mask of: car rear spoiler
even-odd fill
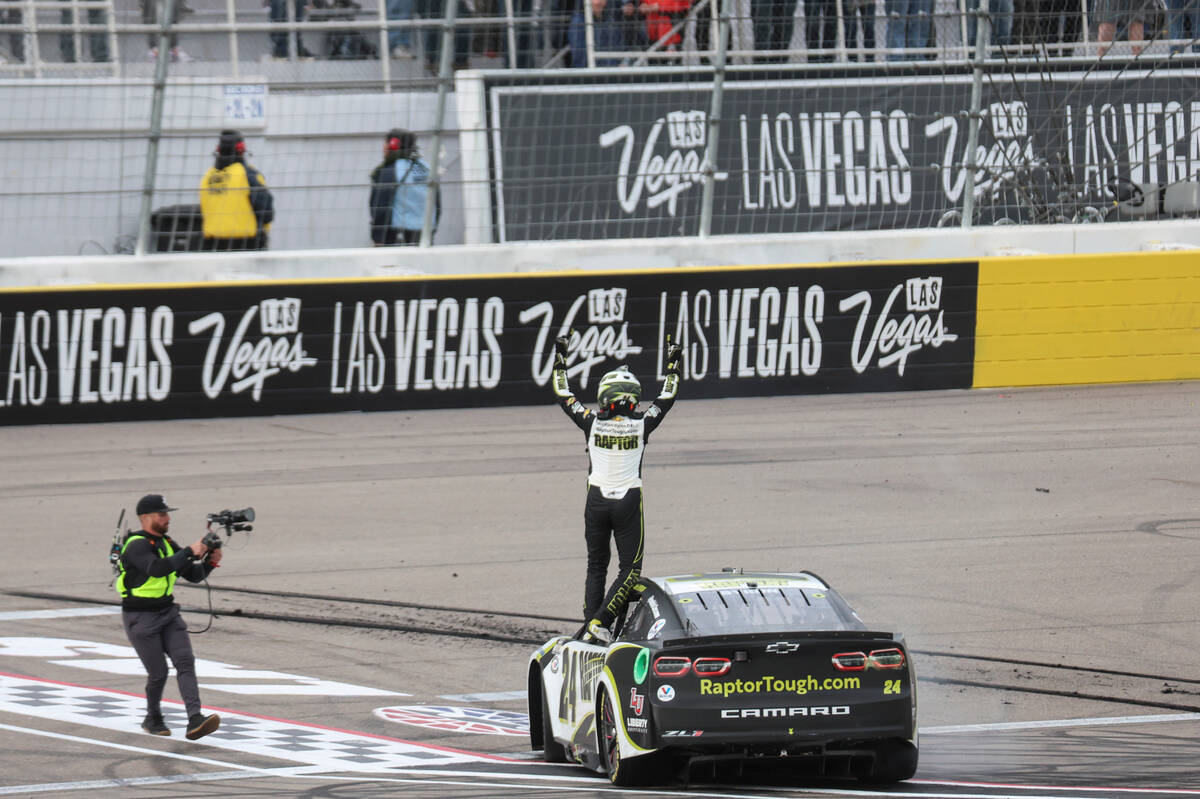
[[[672,639],[663,641],[664,646],[720,643],[725,641],[734,642],[778,640],[782,638],[795,639],[837,639],[878,638],[900,640],[902,636],[894,632],[862,630],[833,630],[829,631],[802,631],[692,636]]]

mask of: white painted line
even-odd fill
[[[78,790],[87,790],[181,783],[253,778],[258,778],[265,775],[253,774],[240,771],[190,775],[176,775],[164,777],[149,777],[114,779],[61,783],[32,784],[0,787],[0,795],[30,794]]]
[[[527,698],[528,694],[527,690],[516,690],[512,691],[487,693],[478,693],[454,695],[441,695],[439,698],[450,701],[463,702],[474,702],[507,701]]]
[[[657,796],[686,797],[697,799],[778,799],[778,793],[825,796],[873,797],[896,797],[906,799],[1064,799],[1061,795],[1052,794],[970,793],[950,793],[909,790],[892,791],[841,789],[832,788],[756,787],[761,793],[740,792],[732,793],[715,791],[663,787],[659,788],[639,788],[636,792],[639,797]],[[628,797],[630,789],[613,786],[605,782],[603,777],[569,778],[570,782],[587,782],[587,785],[564,785],[560,784],[534,785],[512,781],[538,780],[562,783],[568,779],[539,775],[491,774],[476,775],[465,772],[422,772],[402,771],[398,773],[443,774],[462,777],[475,776],[494,777],[508,782],[461,779],[410,779],[395,777],[334,776],[296,775],[300,778],[345,781],[426,785],[441,785],[479,789],[512,789],[528,795],[530,791],[545,790],[563,792],[612,793]],[[1179,793],[1169,789],[1160,791],[1146,790],[1150,793]],[[1107,788],[1090,788],[1085,790],[1100,792],[1114,790]],[[1020,790],[1023,786],[999,786]],[[1054,792],[1062,789],[1048,788]]]
[[[0,621],[10,621],[36,619],[49,619],[79,617],[103,615],[116,615],[121,613],[121,607],[81,607],[75,608],[0,612]]]
[[[1060,786],[1038,785],[1021,785],[1001,783],[912,779],[907,782],[911,784],[995,788],[1000,788],[1008,790],[1047,790],[1063,792],[1094,792],[1165,795],[1182,795],[1193,796],[1200,795],[1200,789],[1152,788],[1138,788],[1103,786]]]
[[[1107,786],[1064,787],[1047,785],[1028,785],[957,781],[941,781],[913,779],[901,784],[905,786],[930,785],[973,788],[996,788],[1023,793],[947,793],[913,790],[899,790],[892,792],[873,790],[842,789],[827,787],[816,788],[755,786],[755,790],[768,792],[849,796],[903,796],[930,799],[1005,799],[1056,799],[1052,794],[1041,795],[1025,793],[1031,791],[1154,794],[1200,796],[1200,789],[1144,788],[1126,788]],[[393,774],[428,775],[434,777],[472,777],[552,783],[583,783],[594,787],[589,790],[606,791],[622,791],[605,783],[603,776],[584,772],[591,776],[560,776],[548,774],[518,774],[499,772],[467,771],[436,769],[396,769]],[[666,791],[662,791],[683,796],[710,797],[723,797],[727,794],[684,790]],[[583,772],[582,767],[572,764],[557,764],[560,768]],[[736,794],[747,799],[754,799],[753,794]],[[596,786],[597,778],[602,782]],[[639,795],[645,791],[639,788]]]
[[[115,749],[146,754],[153,754],[158,756],[225,768],[245,769],[249,767],[223,761],[202,757],[152,749],[142,746],[129,745],[72,735],[0,723],[0,730],[4,730],[81,743],[96,745]]]
[[[0,795],[75,790],[184,782],[255,778],[273,776],[297,776],[313,771],[315,767],[288,767],[273,769],[263,769],[202,757],[154,749],[143,746],[136,746],[0,723],[0,730],[45,737],[132,752],[145,756],[154,756],[180,760],[234,770],[204,774],[81,781],[76,782],[35,784],[0,787]]]
[[[922,727],[919,731],[921,735],[956,734],[961,733],[1092,726],[1190,721],[1200,720],[1200,713],[1179,713],[1117,717],[1103,717],[1091,718],[999,723],[966,725],[954,725],[926,728]]]

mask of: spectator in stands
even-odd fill
[[[371,189],[369,200],[371,236],[375,246],[414,245],[419,244],[429,195],[430,166],[420,157],[415,136],[411,131],[397,128],[387,132],[384,143],[384,160],[371,172]],[[434,232],[440,218],[441,206],[439,194],[434,217]]]
[[[1013,18],[1012,40],[1018,44],[1035,45],[1040,42],[1040,35],[1038,30],[1039,18],[1039,9],[1044,5],[1048,7],[1057,5],[1060,0],[1047,0],[1043,3],[1039,0],[1013,0],[1014,11]],[[1080,7],[1077,0],[1076,7]]]
[[[333,60],[353,60],[374,59],[379,57],[378,38],[373,36],[369,38],[362,30],[348,29],[330,30],[325,33],[324,49],[323,56]],[[307,10],[307,19],[314,21],[335,22],[340,21],[353,22],[362,8],[361,4],[355,0],[310,0],[310,5]]]
[[[836,47],[837,29],[837,11],[836,0],[804,0],[804,6],[807,59],[809,63],[818,62],[828,62],[833,60],[832,53],[820,53],[821,50],[831,50]]]
[[[886,30],[886,45],[889,50],[888,60],[912,60],[929,58],[928,54],[906,53],[900,51],[927,47],[930,41],[933,4],[933,0],[885,0],[885,8],[888,15]]]
[[[279,59],[289,59],[289,40],[292,34],[286,32],[272,32],[270,36],[273,48],[272,53],[273,57]],[[289,22],[287,0],[265,0],[264,5],[269,5],[269,19],[273,22]],[[297,58],[314,59],[315,55],[306,48],[303,42],[301,33],[297,30],[294,34]],[[293,0],[293,13],[296,23],[305,21],[307,4],[306,0]],[[144,2],[154,2],[154,0],[144,0]]]
[[[440,67],[440,59],[442,35],[442,29],[438,27],[425,27],[423,31],[423,46],[426,70],[431,74],[437,75]],[[452,67],[456,70],[468,68],[471,48],[471,28],[460,24],[452,33],[454,43]],[[417,14],[426,19],[444,20],[446,11],[446,0],[415,0]],[[459,20],[471,15],[470,10],[462,0],[458,0],[457,13]]]
[[[591,3],[593,18],[593,41],[596,52],[613,52],[627,49],[626,32],[635,35],[635,41],[628,43],[639,50],[645,47],[645,35],[638,36],[642,29],[635,18],[636,9],[633,3],[622,0],[582,0]],[[573,14],[568,34],[571,51],[570,66],[578,68],[587,67],[586,19],[581,2],[580,9]],[[596,66],[603,67],[620,65],[620,60],[613,58],[596,58]]]
[[[390,28],[388,32],[388,46],[392,59],[411,59],[415,57],[413,53],[413,33],[411,28]],[[412,19],[414,10],[413,0],[386,0],[386,16],[389,21],[408,21]]]
[[[846,26],[846,46],[850,49],[861,48],[867,51],[872,51],[875,47],[875,29],[877,13],[877,0],[844,0],[843,6],[848,14],[848,18]],[[867,52],[862,55],[862,61],[874,61],[874,53]],[[851,53],[848,58],[852,61],[860,61],[858,53]],[[859,35],[861,30],[861,40]]]
[[[98,31],[86,34],[93,62],[110,62],[109,44],[106,32]],[[60,53],[64,63],[75,63],[83,53],[76,53],[76,38],[73,32],[62,32],[59,37]],[[86,12],[87,24],[92,25],[105,25],[107,21],[107,16],[103,8],[88,8]],[[61,24],[66,25],[76,24],[73,10],[68,8],[61,11]]]
[[[573,10],[576,4],[570,0],[543,0],[543,23],[545,27],[547,38],[547,42],[551,52],[557,54],[565,48],[566,52],[565,65],[570,66],[575,66],[572,62],[572,53],[570,47],[569,33],[573,18]]]
[[[1004,46],[1010,44],[1013,24],[1014,0],[988,0],[988,13],[991,25],[991,32],[989,44],[993,46]],[[981,5],[980,0],[967,0],[967,46],[973,50],[976,44],[976,37]]]
[[[1099,23],[1097,37],[1099,44],[1098,53],[1101,58],[1106,54],[1115,38],[1118,26],[1126,27],[1129,41],[1139,43],[1132,45],[1132,52],[1135,57],[1141,53],[1144,34],[1144,24],[1146,15],[1157,7],[1157,0],[1096,0],[1096,12]]]
[[[1070,55],[1070,47],[1051,47],[1057,43],[1068,44],[1079,40],[1081,30],[1082,12],[1079,0],[1043,0],[1033,5],[1027,25],[1029,29],[1028,41],[1033,44],[1048,47],[1050,55]]]
[[[797,5],[796,0],[750,0],[750,12],[753,19],[753,28],[754,48],[759,51],[775,51],[786,50],[790,48],[793,34],[795,13]],[[787,56],[761,56],[756,60],[767,63],[787,61]]]
[[[512,0],[514,19],[515,69],[531,69],[536,67],[536,56],[540,31],[536,31],[533,27],[534,0]],[[502,41],[502,50],[504,54],[504,66],[509,66],[514,62],[508,55],[509,38],[505,29]],[[502,11],[501,15],[507,12]]]
[[[143,24],[158,25],[158,0],[140,0]],[[178,35],[172,31],[168,38],[168,44],[171,60],[175,62],[189,62],[194,59],[178,46]],[[172,27],[179,22],[182,15],[194,12],[181,0],[177,0],[174,4],[170,22]],[[159,31],[152,31],[147,34],[150,60],[157,60],[159,42],[161,35]]]
[[[25,33],[21,31],[10,31],[9,36],[9,61],[20,63],[25,63]],[[0,23],[19,26],[23,26],[23,18],[22,9],[18,6],[9,6],[0,9]],[[5,59],[0,56],[0,63],[6,63]]]
[[[245,161],[246,148],[244,137],[237,130],[223,130],[220,135],[214,164],[203,177],[199,190],[203,232],[202,249],[220,251],[249,250],[267,250],[269,226],[274,217],[273,198],[262,175]]]
[[[1176,41],[1170,48],[1172,53],[1179,53],[1185,50],[1190,39],[1193,52],[1200,52],[1200,46],[1196,43],[1200,34],[1200,0],[1167,0],[1168,12],[1169,38]]]
[[[665,40],[659,45],[659,50],[665,52],[675,52],[682,42],[682,34],[678,31],[672,32],[674,26],[685,18],[690,6],[690,0],[640,0],[637,9],[638,13],[644,18],[646,34],[651,46],[663,39]],[[655,63],[670,63],[658,59]]]

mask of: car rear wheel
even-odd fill
[[[541,714],[543,749],[543,761],[550,763],[562,763],[567,761],[565,748],[555,740],[545,688],[543,684],[541,691]]]
[[[611,782],[619,786],[635,786],[645,784],[652,776],[654,765],[657,758],[651,754],[632,759],[622,759],[618,738],[620,732],[613,704],[607,691],[602,691],[599,730],[601,754]]]

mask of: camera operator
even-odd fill
[[[161,699],[168,676],[167,655],[175,667],[179,689],[188,715],[186,738],[194,740],[216,731],[220,722],[219,716],[202,714],[193,653],[187,628],[173,597],[173,586],[178,575],[194,583],[200,582],[219,564],[222,553],[220,548],[211,549],[199,540],[188,547],[181,547],[167,535],[172,508],[168,507],[162,495],[150,493],[139,500],[136,510],[142,529],[128,535],[121,549],[116,587],[122,598],[123,624],[126,634],[148,673],[146,688],[147,714],[142,724],[143,730],[156,735],[171,735],[161,712]]]

